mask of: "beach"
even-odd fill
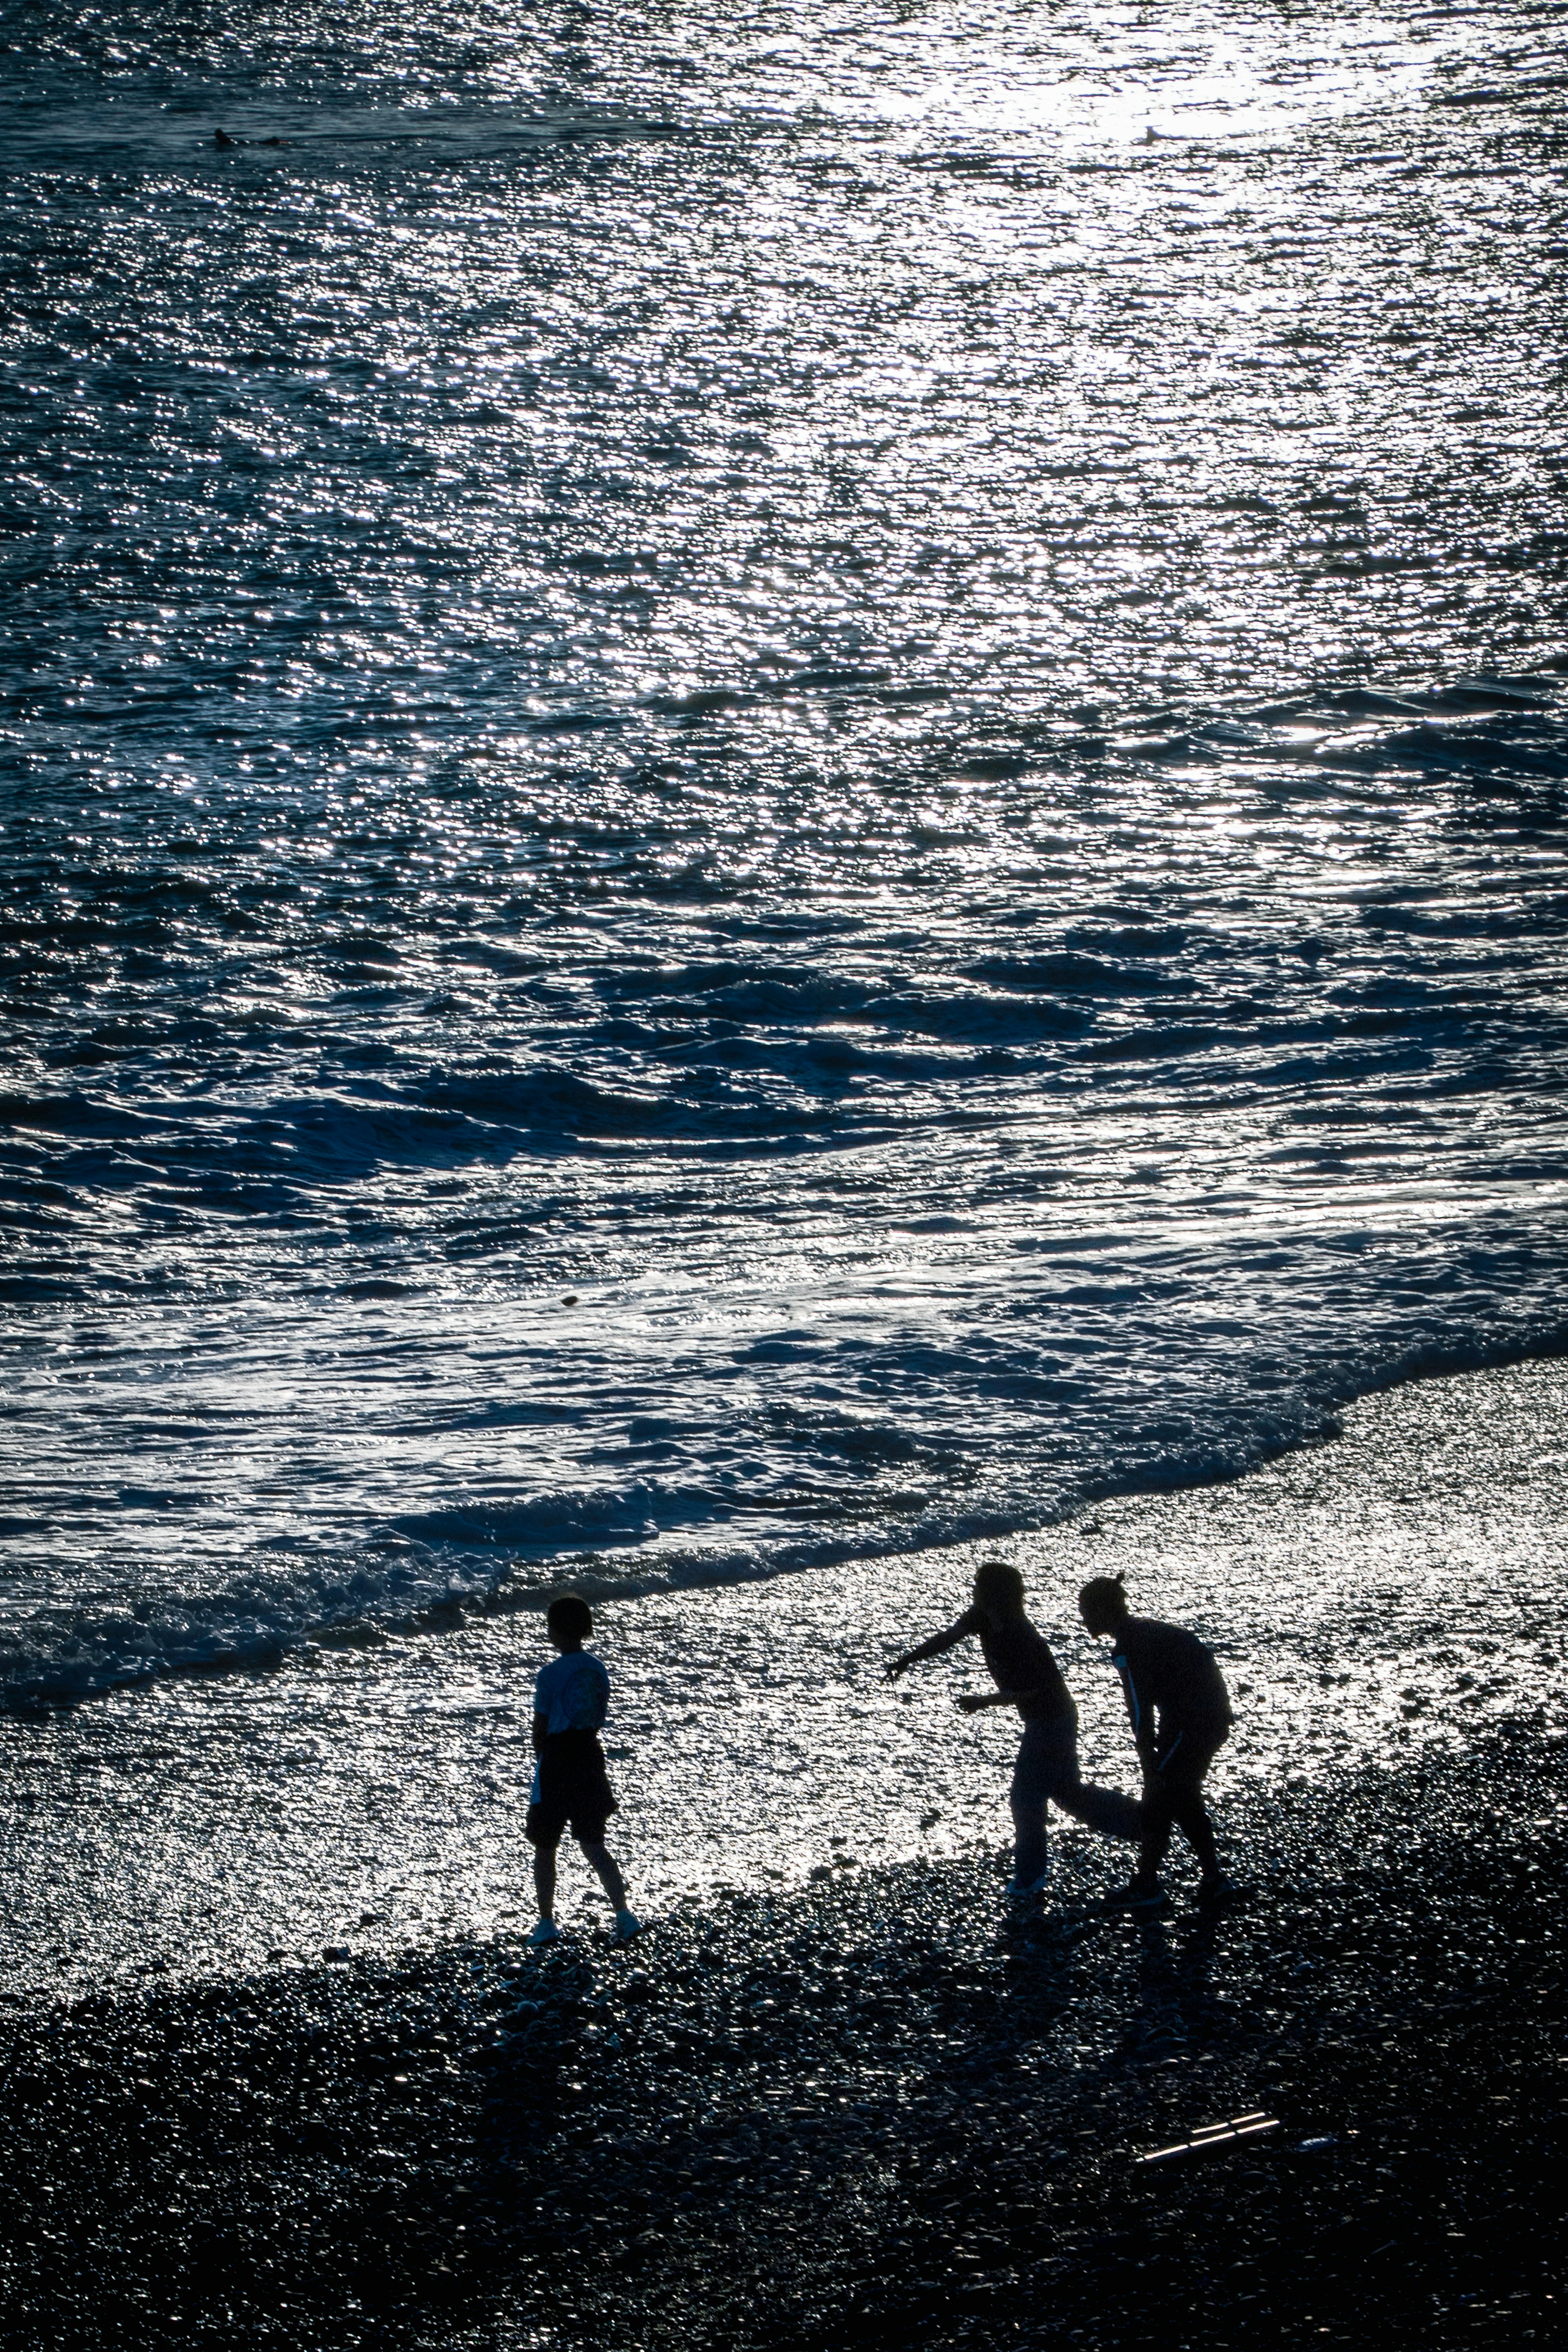
[[[1562,1753],[1500,1739],[1465,1756],[1463,1777],[1375,1774],[1256,1810],[1230,1825],[1281,1861],[1283,1879],[1219,1919],[998,1937],[995,1870],[983,1864],[887,1871],[777,1903],[742,1898],[664,1924],[643,1950],[578,1949],[540,1963],[488,1948],[86,2007],[5,2039],[5,2289],[12,2342],[635,2347],[1040,2343],[1302,2344],[1554,2341],[1563,2285],[1554,2168],[1563,2156]],[[1278,2133],[1155,2173],[1134,2159],[1199,2126],[1257,2108],[1281,2119]],[[1371,1861],[1394,1824],[1398,1854]]]
[[[7,1850],[0,1982],[31,2000],[311,1962],[328,1948],[386,1961],[412,1945],[523,1934],[533,1917],[529,1855],[519,1832],[529,1784],[532,1678],[547,1654],[540,1612],[499,1605],[400,1638],[368,1631],[262,1672],[172,1675],[40,1721],[0,1717]],[[1077,1622],[1072,1596],[1090,1575],[1124,1572],[1137,1606],[1195,1626],[1219,1654],[1243,1727],[1218,1760],[1211,1783],[1222,1802],[1246,1782],[1311,1784],[1326,1773],[1447,1755],[1500,1721],[1562,1711],[1563,1365],[1550,1360],[1388,1390],[1349,1409],[1339,1438],[1284,1454],[1237,1481],[1088,1503],[1058,1528],[1007,1541],[1075,1691],[1088,1777],[1126,1786],[1134,1779],[1117,1682]],[[1014,1737],[1005,1716],[961,1720],[950,1700],[986,1680],[977,1655],[959,1651],[890,1689],[885,1660],[960,1612],[977,1561],[998,1548],[976,1545],[831,1564],[777,1579],[600,1602],[598,1640],[616,1681],[607,1742],[632,1878],[648,1906],[801,1886],[821,1871],[998,1853],[1011,1834],[1004,1799]],[[570,1864],[561,1887],[563,1920],[585,1928],[599,1916],[597,1888]],[[1070,1824],[1066,1850],[1095,1847]]]
[[[1078,1532],[1085,1555],[1208,1585],[1212,1615],[1281,1607],[1269,1569],[1343,1544],[1340,1591],[1281,1626],[1278,1708],[1256,1633],[1216,1809],[1239,1895],[1218,1915],[1197,1912],[1176,1853],[1171,1919],[1142,1927],[1100,1907],[1117,1858],[1069,1825],[1045,1916],[1019,1931],[1005,1924],[998,1761],[988,1813],[924,1854],[865,1860],[858,1830],[880,1801],[876,1776],[825,1741],[816,1784],[775,1778],[771,1801],[799,1823],[800,1865],[783,1886],[740,1868],[653,1907],[646,1938],[616,1951],[585,1903],[554,1951],[525,1951],[526,1916],[391,1943],[373,1933],[248,1967],[211,1968],[120,1894],[120,1966],[99,1989],[14,1991],[5,2009],[9,2306],[16,2340],[148,2341],[599,2347],[938,2342],[1242,2343],[1261,2325],[1287,2342],[1547,2340],[1558,2292],[1546,2185],[1560,2143],[1564,1711],[1561,1651],[1563,1365],[1551,1361],[1408,1386],[1351,1409],[1343,1435],[1218,1487],[1102,1501]],[[1137,2156],[1249,2110],[1280,2125],[1246,2147],[1144,2170]],[[747,1801],[742,1777],[672,1746],[664,1760],[687,1816]],[[935,1690],[923,1699],[934,1781],[954,1736]],[[297,1854],[294,1882],[306,1916],[326,1917]],[[248,1923],[235,1914],[210,1936],[243,1953]],[[1312,1738],[1291,1695],[1311,1662]],[[628,1854],[658,1836],[627,1804]],[[958,1564],[924,1562],[937,1592]]]
[[[1437,2342],[1551,2330],[1564,1691],[1568,658],[1561,622],[1561,26],[1543,0],[1312,5],[718,0],[586,17],[574,0],[306,0],[236,14],[159,0],[0,0],[0,2331],[8,2345],[480,2352],[1032,2343]],[[1085,1774],[1130,1793],[1136,1764],[1115,1675],[1074,1607],[1094,1577],[1213,1646],[1237,1711],[1208,1781],[1236,1896],[1202,1916],[1178,1846],[1168,1920],[1107,1906],[1130,1858],[1060,1822],[1040,1915],[1009,1922],[1014,1723],[966,1644],[890,1683],[888,1661],[955,1622],[988,1560],[1016,1569],[1079,1708]],[[612,1949],[600,1890],[568,1842],[556,1948],[531,1949],[532,1699],[553,1591],[580,1591],[611,1678],[612,1842],[646,1933]],[[1259,2129],[1145,2168],[1140,2158],[1250,2112]]]

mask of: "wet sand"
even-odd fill
[[[976,1559],[996,1548],[1017,1559],[1082,1709],[1084,1770],[1127,1788],[1136,1778],[1114,1675],[1076,1623],[1072,1596],[1088,1574],[1124,1571],[1136,1605],[1199,1628],[1220,1652],[1240,1721],[1213,1778],[1223,1804],[1247,1787],[1448,1752],[1521,1714],[1568,1724],[1561,1628],[1568,1575],[1568,1363],[1548,1360],[1412,1384],[1354,1404],[1336,1441],[1289,1454],[1227,1485],[1103,1500],[1061,1528],[993,1545],[852,1560],[752,1585],[659,1593],[603,1606],[596,1639],[614,1678],[607,1745],[623,1810],[615,1830],[640,1904],[657,1915],[684,1895],[803,1887],[815,1870],[957,1860],[1009,1837],[1005,1795],[1015,1732],[1002,1713],[958,1718],[951,1697],[986,1679],[968,1648],[887,1686],[883,1662],[964,1607]],[[530,1858],[520,1831],[532,1769],[528,1735],[532,1678],[547,1653],[537,1612],[504,1612],[371,1646],[319,1646],[270,1674],[164,1680],[42,1723],[0,1719],[0,1838],[11,1865],[0,1899],[0,1988],[47,2003],[162,1977],[193,1982],[315,1962],[328,1948],[391,1962],[412,1948],[515,1936],[531,1918]],[[586,1927],[601,1916],[597,1891],[575,1863],[563,1873],[563,1918]],[[1107,1885],[1124,1859],[1071,1832]]]
[[[625,1954],[584,1929],[542,1959],[520,1949],[525,1924],[474,1918],[392,1948],[384,1926],[308,1953],[298,1915],[284,1958],[243,1965],[246,1782],[207,1835],[232,1865],[230,1918],[207,1885],[204,1945],[158,1921],[138,1864],[200,1852],[190,1799],[161,1847],[147,1797],[116,1864],[107,1838],[74,1881],[59,1809],[14,1847],[13,1988],[0,2011],[6,2147],[0,2269],[11,2342],[492,2347],[964,2344],[1546,2341],[1560,2297],[1552,2168],[1563,2152],[1561,1995],[1565,1838],[1561,1659],[1563,1366],[1544,1364],[1409,1389],[1354,1409],[1344,1439],[1219,1489],[1110,1502],[1039,1546],[1160,1580],[1161,1606],[1229,1611],[1249,1665],[1227,1658],[1243,1716],[1219,1801],[1240,1899],[1214,1920],[1193,1912],[1182,1866],[1171,1920],[1141,1927],[1098,1906],[1118,1861],[1078,1833],[1064,1839],[1051,1915],[1019,1933],[1003,1927],[1000,1760],[893,1698],[882,1717],[952,1781],[923,1847],[857,1861],[859,1752],[825,1727],[871,1690],[843,1675],[812,1697],[810,1653],[770,1706],[696,1713],[706,1745],[668,1742],[666,1805],[685,1801],[698,1843],[716,1829],[692,1790],[759,1732],[821,1744],[783,1883],[699,1881]],[[1244,2148],[1147,2172],[1134,2158],[1197,2126],[1259,2107],[1282,2127]],[[120,1945],[96,1985],[58,1969],[22,1931],[53,1906]],[[300,1830],[292,1859],[306,1924],[317,1930],[330,1844]],[[111,1736],[90,1724],[14,1727],[16,1756]],[[1271,1683],[1250,1690],[1267,1620],[1295,1592]],[[963,1561],[896,1563],[934,1608]],[[757,1590],[806,1635],[809,1580]],[[522,1642],[516,1620],[464,1629],[441,1671],[470,1643]],[[1089,1709],[1094,1763],[1116,1765],[1113,1717]],[[165,1694],[133,1694],[121,1710],[168,1708]],[[51,1853],[53,1887],[25,1874]]]

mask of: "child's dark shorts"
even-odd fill
[[[538,1847],[555,1848],[568,1824],[580,1843],[601,1843],[610,1815],[619,1809],[608,1780],[604,1755],[597,1736],[590,1731],[569,1731],[548,1736],[538,1758],[539,1798],[528,1807],[525,1826],[528,1839]]]

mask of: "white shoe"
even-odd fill
[[[528,1945],[535,1948],[547,1946],[560,1939],[559,1932],[553,1919],[540,1918],[528,1939]]]
[[[623,1909],[616,1913],[614,1940],[619,1943],[628,1943],[643,1932],[643,1923],[628,1909]]]
[[[1043,1895],[1050,1885],[1051,1874],[1049,1868],[1031,1882],[1024,1885],[1015,1878],[1008,1886],[1007,1895],[1009,1903],[1020,1906],[1030,1903]]]

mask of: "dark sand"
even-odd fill
[[[1071,2344],[1076,2346],[1547,2342],[1563,2290],[1554,2234],[1565,2137],[1560,1959],[1567,1908],[1561,1737],[1522,1719],[1464,1753],[1231,1801],[1228,1830],[1248,1891],[1228,1912],[1142,1927],[1082,1906],[1012,1936],[996,1930],[1001,1856],[843,1873],[802,1893],[681,1909],[625,1954],[582,1940],[539,1959],[491,1945],[84,2001],[47,2013],[13,2007],[5,2040],[4,2297],[8,2344],[614,2347]],[[1132,2158],[1197,2125],[1263,2106],[1284,2128],[1248,2147],[1149,2173]]]

